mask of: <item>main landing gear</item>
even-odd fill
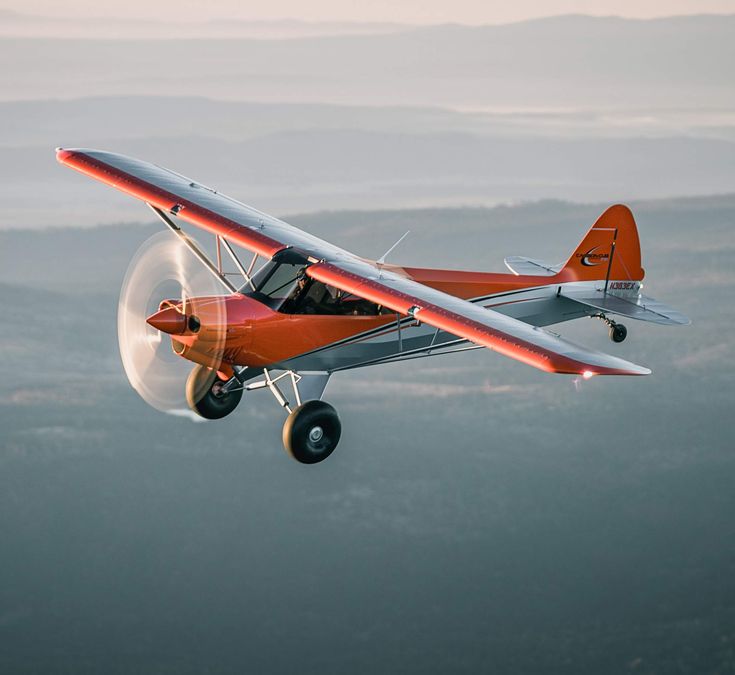
[[[227,381],[220,380],[216,371],[198,364],[192,371],[187,382],[187,401],[192,410],[205,419],[219,419],[231,413],[237,406],[245,390],[269,389],[281,407],[289,413],[283,428],[283,445],[292,458],[303,464],[316,464],[327,458],[337,446],[341,435],[341,425],[337,412],[330,404],[319,400],[329,378],[329,373],[300,375],[292,371],[287,371],[273,378],[267,369],[263,369],[264,379],[252,381],[252,369],[236,367],[234,377]],[[278,384],[283,379],[290,379],[297,405],[293,410]]]
[[[337,446],[341,433],[341,424],[336,411],[331,405],[322,401],[313,400],[305,402],[290,413],[283,427],[283,444],[289,454],[300,463],[313,464],[320,462],[327,458]]]
[[[225,382],[219,378],[216,371],[198,364],[192,371],[187,379],[186,396],[188,404],[192,410],[205,419],[220,419],[231,413],[238,405],[242,397],[243,391],[242,387],[229,390],[224,389]]]
[[[609,328],[608,333],[611,340],[616,343],[621,343],[627,338],[627,329],[625,325],[616,322],[610,319],[605,314],[595,314],[592,318],[598,318],[606,323]]]

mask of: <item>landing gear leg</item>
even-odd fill
[[[341,423],[334,407],[320,400],[329,378],[329,372],[300,374],[293,371],[285,371],[274,378],[268,370],[263,369],[264,379],[243,384],[245,373],[237,370],[232,380],[225,385],[225,389],[237,385],[237,378],[244,390],[268,389],[282,408],[288,412],[282,436],[285,449],[292,458],[303,464],[315,464],[327,459],[336,448],[341,435]],[[284,382],[290,382],[296,406],[292,407],[282,388]]]

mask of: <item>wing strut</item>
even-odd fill
[[[149,207],[166,225],[189,249],[223,286],[231,293],[237,293],[238,289],[223,275],[201,249],[161,210],[149,203]]]
[[[217,235],[218,241],[222,243],[238,269],[240,273],[253,290],[255,290],[251,275],[255,260],[257,260],[258,255],[256,253],[248,271],[245,269],[229,242],[221,235]]]

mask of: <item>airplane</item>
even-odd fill
[[[290,456],[304,464],[317,464],[331,455],[340,440],[341,423],[335,408],[321,399],[332,373],[484,347],[546,372],[574,375],[585,379],[600,375],[649,375],[649,369],[612,355],[578,345],[545,328],[574,319],[593,316],[607,324],[611,341],[621,343],[628,329],[611,315],[669,326],[690,324],[685,315],[641,293],[644,272],[636,223],[629,207],[614,204],[601,215],[563,264],[551,264],[528,257],[505,257],[508,274],[399,266],[385,262],[390,251],[375,261],[354,254],[168,169],[123,155],[99,150],[56,148],[57,161],[145,202],[170,231],[144,244],[134,258],[123,283],[118,314],[118,332],[122,361],[130,383],[147,402],[162,410],[177,412],[173,399],[186,393],[186,403],[195,414],[210,421],[233,413],[245,391],[269,390],[288,415],[283,428],[283,443]],[[214,235],[214,257],[183,230],[184,223]],[[233,246],[247,249],[253,257],[246,265]],[[186,369],[186,384],[171,373],[183,364]],[[225,271],[227,257],[238,271]]]

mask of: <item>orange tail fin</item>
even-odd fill
[[[600,216],[568,260],[560,273],[570,281],[611,280],[620,281],[641,281],[645,275],[641,265],[640,244],[635,220],[629,208],[623,205],[613,205]]]

